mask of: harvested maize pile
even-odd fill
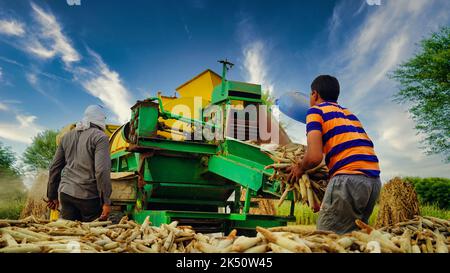
[[[113,225],[110,221],[85,223],[63,220],[52,222],[37,219],[32,216],[21,220],[0,220],[0,253],[17,253],[42,252],[55,253],[78,252],[131,252],[144,253],[185,252],[187,244],[192,241],[196,235],[190,226],[177,226],[177,222],[159,227],[151,226],[147,217],[142,225],[138,225],[134,221],[130,221],[125,217],[117,224]]]
[[[96,222],[84,223],[61,220],[55,222],[39,221],[32,217],[21,220],[0,220],[0,253],[16,253],[45,252],[50,253],[73,252],[92,252],[173,253],[448,253],[450,246],[450,221],[431,217],[417,217],[412,220],[377,230],[358,220],[356,222],[361,230],[342,235],[324,231],[313,231],[296,226],[277,227],[268,229],[257,227],[257,237],[238,236],[235,229],[227,237],[214,237],[195,232],[190,226],[178,226],[176,222],[158,227],[151,226],[147,218],[141,226],[125,217],[117,224],[113,225],[109,222]]]
[[[236,252],[251,253],[448,253],[450,246],[450,221],[438,219],[419,217],[415,223],[401,223],[400,225],[412,226],[397,234],[375,229],[357,220],[357,224],[362,229],[343,235],[322,231],[310,231],[300,227],[291,226],[279,227],[267,229],[259,227],[257,229],[258,233],[256,237],[236,236],[235,230],[225,238],[212,238],[197,235],[194,241],[186,248],[189,252],[218,253]]]
[[[413,185],[399,178],[394,178],[384,185],[381,191],[380,198],[379,212],[377,218],[375,227],[380,228],[409,220],[413,218],[417,215],[420,215],[419,204],[416,192]]]
[[[329,178],[328,174],[328,170],[324,162],[313,169],[307,171],[299,180],[292,183],[287,180],[289,173],[287,169],[295,163],[301,162],[306,151],[306,146],[299,144],[290,143],[290,144],[280,147],[274,151],[266,151],[267,153],[275,163],[264,167],[267,169],[274,169],[274,174],[268,179],[272,180],[276,180],[281,182],[280,192],[281,196],[278,205],[280,206],[291,190],[293,192],[294,202],[301,202],[306,204],[316,212],[320,209],[320,205],[324,195]]]

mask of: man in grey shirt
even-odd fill
[[[110,172],[111,164],[109,150],[109,140],[107,136],[104,132],[106,125],[106,117],[100,106],[96,105],[90,105],[85,111],[83,120],[76,125],[76,128],[63,136],[58,147],[49,171],[49,179],[48,183],[47,196],[49,200],[48,205],[51,209],[55,209],[59,207],[59,203],[61,203],[61,215],[63,219],[70,220],[76,220],[85,222],[92,221],[100,217],[101,220],[106,220],[111,210],[111,203],[110,199],[111,191]]]

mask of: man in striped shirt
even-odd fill
[[[325,154],[325,163],[329,169],[330,179],[320,210],[317,229],[331,231],[342,234],[356,229],[355,220],[359,219],[367,223],[379,194],[381,186],[379,164],[371,141],[358,118],[347,109],[336,103],[340,92],[339,82],[336,78],[328,75],[320,75],[311,83],[310,108],[307,114],[307,150],[301,164],[292,166],[289,179],[299,179],[307,170],[315,167],[321,163]]]

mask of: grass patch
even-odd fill
[[[420,206],[420,212],[422,216],[430,216],[448,220],[450,220],[450,210],[445,210],[440,208],[438,205],[434,204],[432,205],[430,205]]]
[[[8,200],[1,200],[0,203],[0,219],[18,219],[24,206],[26,201],[25,197],[21,198],[19,198]]]
[[[317,221],[318,215],[318,213],[314,213],[308,206],[301,204],[296,204],[294,212],[294,214],[296,217],[296,222],[292,222],[292,224],[301,225],[315,225]],[[277,209],[277,214],[286,216],[289,215],[290,211],[290,202],[285,202],[278,208]]]
[[[289,224],[304,225],[316,225],[319,213],[314,213],[308,206],[301,204],[296,204],[294,214],[296,217],[296,221]],[[422,216],[429,216],[436,217],[442,219],[450,220],[450,210],[441,209],[436,205],[430,205],[426,204],[420,206],[420,211]],[[290,202],[284,202],[281,207],[277,208],[277,215],[285,216],[289,215],[290,209]],[[379,207],[380,206],[376,205],[369,219],[369,225],[374,226],[376,221],[377,216],[379,211]]]
[[[376,221],[378,214],[379,210],[379,206],[377,205],[375,205],[375,206],[370,217],[369,218],[369,223],[367,223],[371,226],[375,226]]]

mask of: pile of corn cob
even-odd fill
[[[188,226],[177,226],[177,222],[159,227],[151,226],[147,217],[141,226],[125,217],[117,224],[112,225],[111,221],[83,223],[74,221],[60,220],[53,222],[38,220],[31,216],[22,220],[0,220],[0,253],[15,253],[20,252],[24,253],[35,252],[63,253],[70,252],[141,252],[145,253],[186,252],[185,247],[196,235],[192,228]]]
[[[332,252],[341,253],[448,253],[450,248],[450,221],[431,217],[416,217],[415,219],[392,226],[377,230],[359,221],[356,222],[361,230],[342,235],[323,231],[313,231],[297,226],[276,227],[267,229],[258,227],[256,237],[237,236],[235,229],[227,237],[215,237],[195,232],[190,226],[178,226],[176,222],[158,227],[151,226],[147,218],[141,226],[123,217],[119,224],[114,225],[109,222],[98,222],[84,223],[61,220],[54,222],[42,221],[29,217],[23,220],[0,220],[0,253],[17,253],[44,252],[48,253],[75,252],[121,252],[144,253],[244,253],[328,253]]]
[[[220,239],[203,236],[197,236],[192,247],[186,248],[190,252],[219,253],[233,252],[254,253],[375,253],[449,253],[450,245],[450,221],[427,217],[428,218],[417,217],[414,222],[403,223],[399,226],[411,226],[402,233],[394,234],[374,229],[358,220],[357,223],[361,230],[342,235],[321,231],[312,231],[296,226],[289,226],[265,229],[260,227],[257,228],[258,233],[256,237],[247,237],[243,236],[237,237],[234,231],[225,238]]]
[[[306,204],[316,212],[320,209],[320,205],[324,195],[328,181],[328,170],[324,162],[323,162],[313,169],[307,171],[299,180],[292,183],[286,180],[289,174],[288,167],[291,167],[295,163],[301,162],[306,151],[306,146],[299,144],[290,143],[290,144],[280,147],[274,151],[265,151],[275,163],[265,167],[265,169],[274,169],[274,174],[268,179],[273,180],[281,181],[280,190],[281,195],[278,206],[280,206],[291,190],[293,192],[294,202],[301,202]]]

